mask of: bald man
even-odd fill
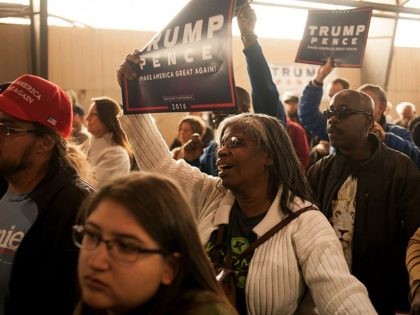
[[[379,314],[392,314],[396,311],[409,311],[408,297],[408,279],[405,267],[405,250],[410,237],[420,225],[420,213],[417,208],[420,203],[420,172],[412,161],[405,155],[389,148],[377,135],[370,132],[374,124],[374,104],[372,98],[363,92],[347,89],[335,94],[331,100],[330,106],[324,113],[327,123],[327,132],[331,143],[336,149],[336,153],[322,159],[309,169],[308,178],[320,207],[330,221],[342,244],[346,259],[351,271],[367,288],[372,302]]]
[[[384,112],[387,107],[387,95],[384,89],[378,85],[370,84],[364,84],[358,88],[359,91],[364,92],[371,96],[374,102],[374,115],[375,123],[371,131],[378,134],[380,138],[388,147],[401,152],[409,156],[420,170],[420,149],[414,144],[412,136],[408,130],[399,126],[386,122]],[[326,120],[320,109],[320,105],[323,92],[323,80],[330,74],[334,68],[333,60],[329,57],[324,65],[320,66],[315,77],[305,88],[302,93],[298,110],[299,119],[306,129],[323,140],[328,140],[328,135],[326,128]],[[328,89],[329,96],[331,97],[342,88],[346,88],[343,82],[335,80],[335,84],[330,85]]]

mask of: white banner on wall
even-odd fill
[[[281,97],[287,92],[300,96],[305,86],[315,77],[317,70],[319,66],[315,65],[296,63],[290,64],[274,64],[270,63],[269,66],[272,74],[273,80],[276,85]],[[329,99],[325,92],[325,88],[328,83],[328,80],[324,85],[324,91],[323,100]],[[330,75],[328,79],[332,79],[335,77],[334,72],[336,71],[335,68]]]

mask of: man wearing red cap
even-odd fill
[[[68,149],[65,138],[70,135],[72,127],[72,107],[65,92],[53,83],[36,76],[23,75],[10,84],[0,95],[0,175],[4,181],[0,188],[0,314],[71,314],[76,291],[75,278],[77,251],[72,245],[71,232],[78,210],[83,199],[93,189],[79,178],[75,162],[68,153]]]

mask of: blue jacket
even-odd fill
[[[298,109],[298,115],[301,122],[307,130],[324,140],[328,140],[328,135],[326,130],[327,122],[320,110],[320,105],[323,93],[323,89],[310,83],[306,86],[300,99],[300,103]],[[412,137],[409,131],[397,125],[386,123],[384,115],[381,120],[381,125],[385,131],[386,137],[385,143],[388,147],[408,155],[416,165],[419,170],[420,168],[420,149],[416,146],[412,140]]]
[[[248,74],[250,79],[252,90],[252,101],[255,114],[256,113],[261,113],[276,117],[278,117],[282,122],[285,127],[286,125],[286,116],[276,85],[274,84],[270,70],[266,60],[262,52],[261,46],[257,42],[243,50],[246,57]],[[216,142],[212,141],[205,149],[199,160],[194,162],[189,162],[191,165],[199,167],[201,171],[217,177],[218,173],[215,163],[216,160],[217,146]]]
[[[216,164],[217,143],[213,140],[209,143],[209,144],[204,150],[203,154],[199,157],[199,162],[191,163],[189,162],[191,165],[199,167],[201,171],[207,174],[215,176],[218,176],[218,172]]]
[[[248,74],[250,79],[252,90],[252,99],[254,111],[256,113],[261,113],[276,117],[282,121],[284,126],[286,126],[286,115],[276,86],[273,81],[270,69],[264,56],[261,48],[258,42],[243,50],[246,57]]]

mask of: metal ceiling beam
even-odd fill
[[[259,1],[253,1],[252,4],[255,5],[267,6],[278,7],[282,7],[295,9],[312,10],[317,9],[312,6],[299,5],[285,4],[276,3]],[[372,16],[380,18],[387,18],[394,19],[397,15],[393,12],[386,11],[390,13],[373,13]],[[411,17],[407,16],[403,16],[403,17],[399,16],[400,19],[409,20],[420,21],[420,15],[416,16],[414,15]],[[336,2],[334,5],[338,5]],[[303,1],[307,1],[309,0],[305,0]],[[315,1],[313,2],[317,2],[319,1]],[[353,7],[355,7],[354,4]]]
[[[410,0],[396,0],[397,5],[402,6],[408,3]]]
[[[420,9],[400,6],[369,2],[365,1],[339,0],[341,1],[339,2],[336,0],[294,0],[301,2],[322,3],[324,4],[345,6],[354,7],[372,7],[373,10],[387,12],[396,13],[394,14],[403,13],[415,15],[420,16]],[[272,6],[285,7],[305,9],[316,9],[312,7],[301,5],[295,5],[275,3],[271,2],[257,1],[253,1],[252,4],[267,6]]]
[[[389,56],[388,60],[387,67],[385,75],[385,79],[384,86],[383,86],[386,91],[388,90],[388,86],[390,75],[392,63],[394,52],[395,47],[394,46],[398,21],[398,20],[396,17],[391,39],[390,40],[391,43],[390,48]]]
[[[9,17],[18,18],[29,18],[35,14],[40,14],[40,12],[32,12],[31,7],[32,6],[19,4],[0,3],[0,18],[11,18]],[[57,15],[53,14],[48,14],[48,17],[53,17],[61,20],[73,25],[82,25],[85,27],[93,28],[92,26],[85,23],[78,22],[78,21]]]
[[[4,3],[0,3],[0,18],[7,17],[22,16],[26,16],[30,14],[30,8],[28,5],[16,4]]]
[[[336,0],[296,0],[294,1],[306,2],[321,3],[333,5],[338,5],[356,7],[371,7],[375,10],[382,11],[397,13],[404,13],[409,14],[420,15],[420,9],[400,6],[371,2],[363,1],[341,0],[339,2]]]
[[[0,18],[9,17],[16,17],[29,18],[31,22],[29,27],[30,29],[31,65],[30,73],[43,77],[43,78],[48,79],[48,26],[47,22],[48,16],[47,4],[48,0],[30,0],[30,5],[8,4],[0,3]]]
[[[30,25],[31,45],[32,73],[42,77],[48,80],[48,27],[47,20],[48,16],[47,5],[47,0],[31,0],[30,5],[33,13],[30,17],[31,23]]]

